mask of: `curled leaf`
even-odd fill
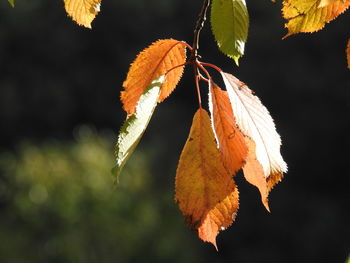
[[[146,89],[146,90],[140,97],[136,107],[136,112],[128,117],[122,126],[119,134],[118,139],[115,150],[116,158],[117,163],[113,171],[117,179],[126,162],[129,158],[135,149],[143,134],[150,120],[155,108],[156,107],[160,92],[160,88],[164,80],[164,76],[162,76],[152,82]]]
[[[195,114],[189,136],[180,157],[176,175],[176,192],[175,199],[178,203],[179,207],[186,219],[186,223],[199,232],[197,233],[203,241],[210,242],[216,247],[216,237],[219,231],[228,227],[234,221],[238,205],[238,190],[230,174],[223,165],[220,152],[217,148],[208,113],[203,109],[199,109]]]
[[[151,81],[162,75],[166,75],[165,80],[161,88],[161,92],[158,101],[160,102],[170,95],[175,88],[181,77],[183,72],[184,64],[186,60],[185,46],[184,42],[172,39],[163,39],[165,40],[160,40],[154,43],[140,53],[130,67],[127,77],[123,84],[124,90],[121,94],[121,98],[124,109],[128,114],[133,114],[135,111],[136,104],[139,98]]]
[[[64,0],[65,8],[68,15],[71,16],[74,21],[79,25],[86,26],[84,27],[91,28],[91,23],[100,10],[101,0]]]

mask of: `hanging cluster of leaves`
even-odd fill
[[[194,40],[192,47],[185,42],[172,39],[165,39],[157,41],[142,51],[131,65],[121,92],[121,100],[128,117],[121,128],[116,147],[117,164],[114,170],[117,179],[123,166],[134,150],[148,124],[156,106],[172,93],[179,81],[186,65],[192,65],[195,69],[195,85],[198,95],[199,107],[195,114],[188,138],[180,157],[176,174],[175,199],[185,218],[185,222],[198,232],[198,236],[203,240],[212,243],[216,248],[216,237],[220,231],[231,225],[235,218],[239,205],[238,189],[234,180],[237,171],[243,169],[245,179],[259,189],[264,206],[268,209],[268,195],[273,186],[277,184],[288,169],[280,154],[281,141],[269,112],[262,104],[258,97],[242,82],[232,75],[224,72],[216,66],[208,63],[200,62],[198,53],[199,35],[205,20],[210,1],[205,2],[195,29]],[[220,50],[236,62],[244,53],[244,47],[247,37],[249,20],[245,1],[231,1],[213,0],[211,8],[211,18],[212,30]],[[206,83],[207,88],[205,92],[209,92],[209,114],[202,104],[200,83]],[[225,90],[218,86],[208,71],[208,67],[219,71],[225,84]],[[186,48],[190,54],[186,59]]]
[[[117,179],[125,163],[136,147],[151,118],[156,106],[172,93],[181,78],[185,65],[194,66],[195,84],[198,97],[199,107],[194,116],[189,135],[180,157],[176,173],[175,188],[175,198],[187,224],[197,231],[199,238],[213,244],[217,249],[216,238],[219,232],[232,224],[235,219],[239,205],[239,191],[234,179],[238,171],[242,170],[246,180],[259,189],[263,205],[269,212],[268,195],[272,188],[282,179],[288,168],[280,153],[281,140],[271,116],[260,100],[248,86],[231,74],[224,72],[213,64],[201,62],[198,53],[200,33],[206,19],[206,14],[211,3],[211,28],[219,49],[238,64],[240,57],[244,55],[244,50],[248,35],[249,17],[245,0],[205,0],[194,31],[194,38],[192,46],[185,42],[172,39],[165,39],[157,41],[142,51],[131,65],[121,92],[121,99],[127,118],[120,131],[116,148],[117,163],[114,172]],[[326,23],[334,19],[349,7],[350,0],[284,0],[282,10],[288,30],[286,37],[301,32],[314,32],[323,28]],[[217,70],[220,74],[224,83],[224,88],[217,85],[209,72],[208,67]],[[206,83],[205,92],[209,92],[208,113],[201,101],[201,83]],[[349,62],[350,44],[348,40],[347,57]],[[186,58],[187,50],[190,55]]]
[[[180,157],[176,173],[175,188],[175,198],[187,224],[197,231],[199,237],[203,240],[211,243],[216,247],[216,237],[220,231],[225,229],[234,222],[239,205],[239,192],[233,177],[242,169],[246,180],[259,189],[263,205],[269,212],[268,195],[272,188],[282,179],[288,168],[280,153],[281,140],[271,116],[260,100],[248,86],[229,73],[223,72],[218,66],[200,61],[198,53],[200,33],[206,19],[207,11],[211,4],[211,28],[220,51],[234,60],[237,65],[241,56],[243,56],[248,35],[249,17],[245,0],[205,0],[195,28],[193,45],[173,39],[158,40],[142,51],[131,65],[121,92],[121,100],[127,117],[120,130],[116,147],[116,157],[117,161],[114,171],[117,180],[126,162],[134,151],[146,128],[157,105],[169,96],[178,84],[187,65],[194,66],[195,86],[198,97],[199,106],[194,116],[189,135]],[[288,31],[285,37],[302,32],[316,32],[348,9],[350,5],[350,0],[283,0],[282,14],[287,21],[285,25]],[[100,10],[101,0],[63,0],[67,14],[78,24],[88,28]],[[207,68],[218,70],[222,78],[225,87],[218,87]],[[206,84],[205,92],[209,93],[208,112],[201,100],[201,82]],[[346,50],[348,65],[350,70],[350,38]],[[7,0],[14,7],[14,0]]]

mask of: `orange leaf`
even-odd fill
[[[265,177],[262,165],[259,162],[256,157],[256,147],[254,141],[248,137],[244,137],[249,150],[248,155],[246,160],[246,164],[243,169],[244,175],[247,181],[258,188],[260,192],[262,202],[267,210],[270,211],[268,203],[268,195],[270,191],[278,182],[282,180],[283,173],[282,172],[270,174],[269,178],[265,178]]]
[[[288,33],[284,38],[296,33],[303,32],[307,32],[311,33],[322,29],[325,25],[327,23],[333,20],[341,14],[347,10],[350,5],[350,0],[330,0],[326,1],[312,0],[283,0],[283,6],[282,11],[284,18],[288,20],[288,24],[287,22],[284,27],[288,28]]]
[[[222,72],[222,74],[233,110],[237,125],[242,133],[247,136],[246,143],[248,145],[249,151],[245,166],[243,168],[246,179],[251,183],[259,188],[265,206],[268,210],[267,199],[268,189],[263,185],[262,180],[264,179],[267,185],[271,185],[270,189],[282,177],[282,173],[287,172],[287,166],[280,153],[281,140],[279,135],[276,130],[273,120],[268,111],[262,104],[258,97],[254,95],[250,89],[231,74]]]
[[[179,66],[185,63],[186,59],[185,47],[185,43],[174,39],[163,39],[165,40],[160,40],[154,43],[140,53],[130,67],[127,77],[123,84],[124,89],[121,93],[121,98],[124,109],[128,114],[132,114],[135,112],[135,108],[139,98],[143,93],[148,85],[155,79],[167,73],[172,68],[176,67],[167,74],[164,82],[161,88],[161,93],[158,102],[163,101],[174,90],[182,75],[184,66]]]
[[[211,117],[215,135],[222,155],[224,164],[231,174],[234,174],[243,167],[248,150],[244,140],[244,135],[240,131],[236,124],[235,118],[233,114],[231,104],[226,91],[221,90],[213,81],[209,81],[209,105],[211,113]]]
[[[176,177],[176,192],[175,199],[178,203],[179,207],[186,219],[186,223],[198,231],[198,235],[203,241],[210,242],[216,247],[216,237],[219,231],[231,225],[235,217],[238,206],[238,190],[231,176],[223,165],[220,152],[217,148],[208,113],[203,109],[199,109],[194,116],[192,125],[189,136],[180,157]]]
[[[347,57],[348,69],[350,69],[350,38],[348,41],[346,53],[347,53]]]

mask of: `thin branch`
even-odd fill
[[[197,69],[200,68],[206,75],[209,81],[210,79],[211,81],[211,77],[208,71],[202,66],[200,62],[196,61]]]
[[[206,20],[206,14],[210,4],[210,0],[204,0],[202,8],[198,17],[194,31],[194,36],[192,48],[191,59],[195,60],[198,56],[199,42],[200,33],[203,27]]]

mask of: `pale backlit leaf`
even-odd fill
[[[268,181],[268,178],[280,173],[281,175],[287,171],[287,166],[280,153],[281,140],[279,135],[276,130],[274,122],[268,111],[257,96],[256,97],[247,86],[232,75],[227,73],[222,72],[222,74],[231,103],[236,122],[242,133],[251,139],[254,144],[254,148],[247,143],[249,150],[248,157],[245,167],[249,167],[253,163],[249,162],[249,158],[252,160],[256,159],[261,166],[265,180]],[[258,168],[250,169],[245,169],[253,172]],[[254,176],[256,174],[246,175],[247,176]],[[261,192],[262,197],[266,195]],[[251,151],[254,149],[255,153]]]
[[[156,107],[160,92],[160,88],[164,80],[164,75],[155,80],[147,87],[145,92],[141,95],[137,104],[135,114],[129,115],[121,128],[118,138],[115,151],[117,163],[114,169],[114,173],[117,179],[123,167],[135,149],[143,134],[150,120],[155,108]]]

